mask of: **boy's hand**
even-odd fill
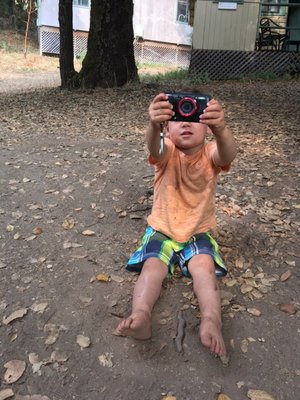
[[[225,119],[224,112],[221,105],[217,100],[213,99],[207,103],[207,107],[204,110],[203,114],[200,115],[200,122],[207,125],[211,130],[213,134],[217,136],[222,134],[225,130],[226,126],[225,125]]]
[[[150,119],[150,122],[154,124],[159,124],[166,121],[170,120],[174,113],[172,109],[173,108],[172,104],[168,101],[168,97],[165,93],[161,93],[154,98],[149,107],[148,111]]]

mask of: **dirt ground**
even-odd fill
[[[31,72],[12,79],[0,74],[0,152],[1,156],[0,251],[0,399],[12,398],[22,400],[126,400],[201,400],[295,400],[300,388],[299,341],[299,169],[300,81],[252,82],[218,82],[204,85],[203,90],[223,100],[228,121],[239,143],[239,154],[230,172],[220,177],[217,198],[218,227],[217,238],[229,269],[229,275],[221,281],[224,335],[230,358],[221,362],[200,345],[198,337],[199,311],[192,292],[191,281],[178,276],[166,280],[153,316],[153,336],[151,340],[138,342],[130,338],[114,337],[112,332],[122,317],[128,316],[135,276],[124,270],[125,261],[136,247],[144,230],[151,205],[153,170],[147,165],[143,134],[147,121],[147,107],[154,94],[171,87],[146,85],[106,90],[64,92],[60,91],[57,72],[48,81],[49,73],[35,75]],[[178,314],[181,309],[186,323],[182,354],[174,349]]]

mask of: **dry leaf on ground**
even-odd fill
[[[250,389],[247,394],[250,400],[275,400],[275,398],[266,392],[262,390],[254,390]]]
[[[289,270],[288,270],[282,274],[280,278],[280,281],[283,282],[287,281],[291,276],[292,274],[293,273]]]
[[[75,220],[73,218],[69,217],[67,219],[66,217],[62,225],[65,230],[69,230],[73,228],[75,224]]]
[[[86,348],[90,346],[91,343],[90,338],[82,335],[78,335],[76,339],[77,344],[82,348]]]
[[[23,309],[18,310],[14,312],[9,316],[7,318],[3,318],[3,322],[6,326],[7,325],[13,321],[17,319],[19,319],[23,317],[23,316],[27,314],[28,309],[27,308],[23,308]]]
[[[84,230],[82,233],[82,235],[87,236],[94,236],[95,234],[95,232],[91,230]]]
[[[224,394],[220,394],[217,399],[218,400],[231,400],[229,396],[228,398],[228,396]]]
[[[99,362],[102,366],[111,368],[112,366],[113,368],[113,363],[112,358],[113,360],[113,354],[111,353],[106,352],[106,353],[99,356],[98,357]]]
[[[18,360],[12,360],[4,364],[4,366],[7,370],[5,373],[4,378],[5,382],[9,384],[16,382],[23,374],[26,368],[26,364],[24,361]]]
[[[247,308],[247,312],[252,315],[255,316],[259,317],[262,314],[261,311],[255,308]]]
[[[97,274],[96,276],[96,280],[98,281],[105,282],[109,282],[111,279],[110,275],[102,274]]]
[[[14,396],[14,391],[13,393],[12,389],[5,389],[0,391],[0,400],[5,400],[9,398]]]
[[[243,353],[247,353],[248,349],[248,347],[249,343],[247,339],[243,339],[245,340],[242,340],[240,344],[240,348]]]
[[[41,227],[37,227],[33,229],[32,233],[35,235],[39,235],[43,233],[43,229]]]
[[[292,315],[296,314],[298,310],[297,309],[295,305],[293,304],[281,304],[280,306],[280,310],[290,315]]]
[[[48,307],[48,303],[44,302],[46,303],[33,303],[30,307],[31,310],[38,313],[43,313],[46,309]]]

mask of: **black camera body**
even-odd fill
[[[169,120],[174,121],[178,121],[199,122],[199,117],[203,112],[212,96],[206,94],[187,92],[169,92],[165,94],[168,96],[168,100],[173,106],[173,110],[176,114]]]

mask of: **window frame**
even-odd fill
[[[182,24],[186,25],[189,24],[189,0],[177,0],[176,15],[176,22]],[[185,14],[179,13],[180,6],[185,6],[186,8],[186,12]],[[184,21],[179,19],[179,18],[182,14],[185,18],[185,20]]]

